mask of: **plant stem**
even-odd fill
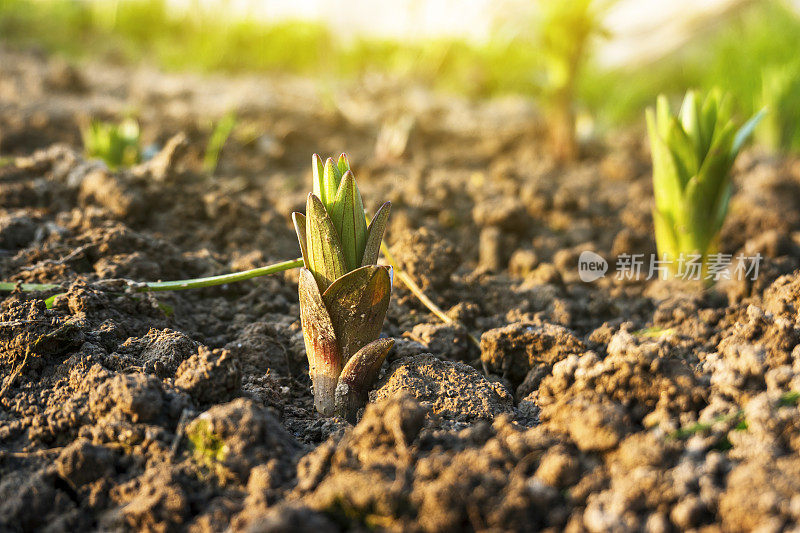
[[[10,282],[0,282],[0,292],[10,292],[14,290],[20,285],[21,290],[25,292],[44,291],[54,289],[61,288],[61,285],[55,284],[20,283]]]
[[[134,288],[138,292],[165,291],[200,288],[220,285],[242,281],[262,276],[269,275],[303,266],[303,259],[295,259],[244,271],[216,276],[183,280],[159,282],[148,282],[142,286]]]
[[[215,276],[182,280],[155,282],[148,282],[138,285],[134,282],[130,282],[135,292],[147,292],[181,290],[207,287],[237,282],[263,276],[269,275],[299,267],[303,265],[302,259],[295,259],[244,271]],[[0,291],[11,292],[20,284],[22,290],[27,292],[42,291],[61,288],[60,284],[37,284],[25,283],[19,284],[11,282],[0,282]]]
[[[384,242],[381,242],[381,251],[387,261],[393,268],[397,276],[416,297],[435,315],[444,322],[448,324],[461,325],[459,322],[449,317],[446,313],[424,294],[422,290],[412,278],[402,270],[398,266],[393,256]],[[467,337],[476,347],[480,348],[480,341],[467,331]]]

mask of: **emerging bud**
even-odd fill
[[[376,265],[381,242],[390,211],[390,202],[384,203],[367,227],[362,199],[346,156],[342,154],[336,164],[330,157],[325,163],[315,154],[312,159],[313,177],[313,191],[308,197],[305,215],[295,212],[293,218],[304,261],[299,283],[302,325],[317,411],[327,416],[337,414],[353,421],[362,406],[384,360],[393,343],[393,339],[378,339],[390,298],[392,285],[391,268]]]

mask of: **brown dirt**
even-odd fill
[[[0,279],[64,284],[64,290],[4,295],[0,307],[0,530],[5,531],[456,531],[556,531],[778,531],[795,529],[800,521],[800,408],[791,392],[800,390],[800,160],[747,151],[735,166],[736,191],[721,243],[725,253],[765,256],[758,281],[722,283],[701,293],[659,281],[578,280],[576,262],[581,251],[591,249],[612,262],[618,254],[653,252],[649,158],[641,130],[590,145],[579,163],[559,167],[545,151],[541,122],[529,103],[513,99],[467,102],[372,76],[325,97],[312,81],[286,78],[204,78],[90,64],[74,67],[33,54],[0,50],[0,155],[10,158],[0,165]],[[369,211],[387,199],[394,203],[388,241],[399,262],[461,326],[443,325],[401,285],[396,286],[383,332],[397,340],[358,425],[318,416],[313,408],[299,318],[296,271],[221,287],[173,293],[133,294],[121,280],[179,279],[246,269],[299,255],[288,214],[304,206],[311,152],[349,151]],[[145,143],[162,149],[154,158],[132,169],[112,171],[80,154],[79,123],[89,117],[118,117],[134,109],[141,120]],[[213,178],[200,170],[209,124],[234,107],[247,134],[231,137]],[[376,151],[376,138],[385,120],[405,114],[415,117],[406,151],[389,162]],[[481,337],[480,350],[469,343],[468,333]],[[43,299],[61,291],[49,310]]]

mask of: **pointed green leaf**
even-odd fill
[[[682,211],[682,218],[679,222],[677,234],[681,251],[688,254],[695,253],[703,255],[707,254],[708,246],[713,236],[713,221],[716,213],[714,207],[717,196],[712,196],[713,192],[704,187],[702,182],[695,177],[690,180],[687,186],[685,194],[686,195]]]
[[[358,410],[366,404],[369,392],[377,377],[384,360],[394,343],[393,339],[388,338],[375,340],[358,350],[347,362],[342,371],[336,388],[335,399],[335,410],[338,415],[352,423],[356,421]]]
[[[307,247],[309,269],[314,275],[321,291],[325,291],[333,281],[344,275],[347,271],[340,241],[332,222],[320,199],[310,193],[307,200],[306,223]]]
[[[729,95],[720,93],[719,91],[716,91],[717,95],[717,110],[716,125],[717,129],[721,129],[730,124],[734,124],[733,118],[734,112],[734,101]]]
[[[729,205],[733,190],[732,184],[729,183],[727,187],[723,190],[718,199],[717,206],[715,206],[714,227],[713,225],[712,235],[717,235],[721,230],[728,211]]]
[[[379,209],[371,221],[367,230],[367,239],[363,256],[361,266],[375,265],[377,262],[383,237],[391,209],[391,202],[385,202]]]
[[[670,117],[670,122],[667,136],[664,140],[667,146],[674,154],[680,173],[681,183],[685,185],[686,180],[697,173],[699,166],[699,162],[695,145],[692,139],[687,135],[678,119],[674,117]]]
[[[324,304],[313,273],[304,267],[300,271],[299,286],[300,312],[302,330],[309,364],[309,372],[313,384],[315,405],[318,411],[326,416],[333,415],[335,390],[343,364],[335,333],[330,316]]]
[[[683,101],[680,111],[680,123],[688,138],[699,142],[702,137],[702,128],[700,123],[699,108],[699,102],[695,91],[688,91]],[[699,146],[695,151],[696,154],[700,153]]]
[[[312,190],[313,194],[320,198],[324,198],[323,193],[324,188],[323,184],[324,166],[322,160],[318,154],[313,154],[312,159],[312,170],[313,174],[312,185]]]
[[[725,124],[718,120],[719,100],[715,95],[709,95],[704,102],[701,114],[701,130],[704,136],[703,143],[699,143],[700,147],[698,154],[698,158],[702,161],[705,156],[706,152],[713,144],[715,138],[720,130]]]
[[[322,295],[323,300],[330,316],[344,362],[366,344],[377,338],[380,332],[391,295],[391,278],[388,268],[380,266],[366,266],[357,269],[336,280]]]
[[[680,252],[678,245],[678,240],[675,231],[675,224],[669,215],[654,208],[652,212],[654,224],[656,241],[658,250],[659,257],[666,256],[673,260],[679,256]]]
[[[331,219],[342,244],[342,251],[348,271],[353,270],[361,265],[367,238],[367,228],[361,196],[352,173],[348,169],[342,179],[331,212]]]
[[[330,210],[333,206],[342,176],[336,164],[331,157],[325,161],[324,167],[322,185],[322,191],[323,195],[319,197],[326,209]]]
[[[346,154],[342,153],[339,158],[337,162],[337,167],[342,177],[347,171],[351,170],[350,167],[348,158]]]
[[[733,160],[730,156],[730,148],[735,131],[735,126],[731,121],[728,124],[718,129],[718,132],[714,141],[709,149],[703,164],[698,172],[698,179],[710,189],[718,191],[723,184],[731,180],[730,171]]]
[[[738,154],[744,144],[753,132],[758,123],[763,119],[767,112],[766,109],[761,109],[758,113],[745,123],[739,130],[735,136],[731,150],[731,154],[732,160]]]
[[[682,193],[682,182],[675,158],[658,132],[656,116],[652,109],[648,109],[646,115],[649,136],[651,147],[651,153],[653,161],[653,182],[654,194],[657,208],[666,211],[681,201]]]
[[[672,113],[669,102],[666,96],[662,94],[657,98],[656,113],[656,119],[657,131],[662,138],[666,139],[669,133],[668,130]]]
[[[306,226],[306,218],[302,213],[296,212],[292,212],[292,218],[300,246],[305,268],[309,269],[309,262],[307,249]]]

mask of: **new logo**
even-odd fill
[[[591,251],[583,251],[580,255],[578,261],[578,270],[581,281],[586,282],[591,282],[603,277],[608,270],[608,263],[603,257]]]

